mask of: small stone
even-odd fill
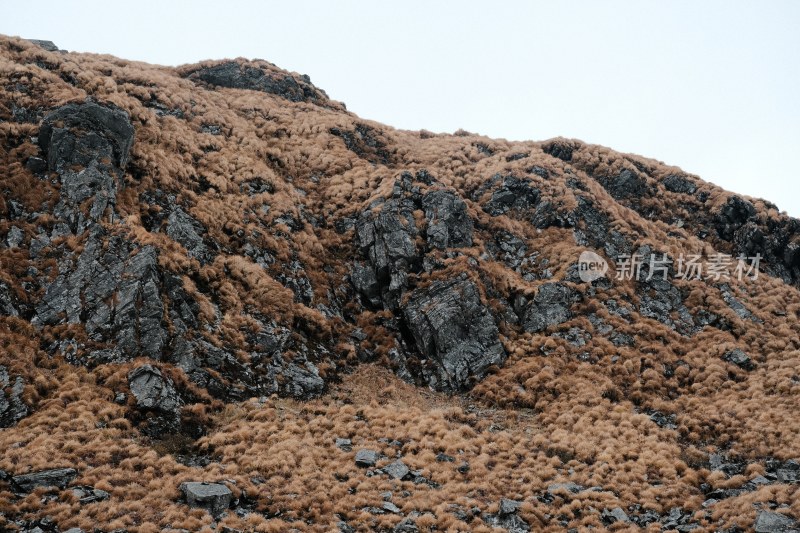
[[[335,443],[336,446],[344,451],[351,451],[352,447],[352,443],[350,439],[342,438],[336,438]]]
[[[355,460],[356,465],[362,467],[370,467],[375,466],[380,457],[379,453],[373,450],[367,449],[361,449],[356,453]]]
[[[411,470],[400,460],[398,460],[384,467],[384,471],[392,478],[398,480],[402,480],[408,476]]]
[[[20,246],[24,239],[24,233],[21,229],[16,226],[12,226],[9,230],[6,237],[6,242],[8,247],[12,249],[16,248]]]
[[[558,492],[565,491],[573,493],[577,493],[585,490],[585,487],[572,482],[565,483],[559,483],[548,485],[547,492],[551,494]]]
[[[231,491],[227,486],[217,483],[195,482],[185,482],[180,485],[180,489],[184,496],[188,505],[192,507],[204,508],[215,517],[219,515],[229,507],[233,499],[233,495]]]
[[[603,521],[608,524],[612,524],[618,522],[629,522],[629,518],[622,508],[616,507],[610,510],[604,510],[601,515]]]
[[[516,513],[522,504],[522,502],[514,500],[508,499],[501,499],[500,502],[499,515],[508,515]]]
[[[402,511],[394,504],[390,502],[384,502],[382,506],[382,510],[395,514],[402,514]]]
[[[740,349],[735,349],[724,353],[723,358],[724,360],[734,364],[745,370],[753,370],[755,366],[751,359],[745,352]]]

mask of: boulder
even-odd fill
[[[59,48],[55,45],[53,41],[47,40],[32,39],[28,39],[29,42],[45,50],[50,52],[54,52],[59,51]]]
[[[726,361],[736,365],[745,370],[749,371],[754,369],[755,365],[747,354],[743,350],[736,348],[738,349],[731,350],[725,353],[722,358]]]
[[[391,199],[383,204],[380,212],[368,211],[360,216],[356,224],[355,239],[356,245],[363,255],[367,257],[373,274],[359,273],[356,279],[357,286],[370,301],[377,300],[376,292],[381,291],[381,298],[386,306],[392,308],[396,306],[400,293],[406,289],[408,272],[420,270],[421,256],[417,250],[415,240],[417,233],[413,213],[415,207],[413,203],[405,200]]]
[[[110,496],[108,492],[88,486],[79,486],[71,488],[73,494],[79,501],[82,505],[107,500]]]
[[[410,473],[410,469],[404,464],[402,460],[397,460],[383,468],[384,472],[389,475],[392,479],[398,480],[402,480],[407,477]]]
[[[19,312],[17,308],[17,301],[16,296],[11,288],[4,282],[0,281],[0,316],[18,316]]]
[[[160,370],[148,364],[144,364],[131,371],[128,375],[128,381],[131,392],[134,396],[140,409],[151,410],[167,413],[173,413],[181,406],[182,402],[171,380],[163,376]]]
[[[425,362],[421,371],[421,379],[435,389],[446,391],[456,391],[468,388],[474,380],[481,380],[493,365],[502,364],[506,358],[506,353],[498,337],[499,333],[493,317],[481,300],[478,290],[474,283],[465,276],[450,280],[433,282],[427,287],[414,290],[402,307],[404,319],[414,343]]]
[[[220,515],[229,508],[233,500],[233,494],[231,490],[223,484],[217,483],[195,482],[185,482],[180,485],[180,489],[187,503],[191,507],[196,507],[205,509],[212,515],[216,517]]]
[[[629,517],[621,507],[616,507],[612,509],[605,509],[601,514],[601,518],[606,525],[609,525],[615,523],[626,523],[630,521]]]
[[[786,515],[779,513],[767,511],[760,511],[758,514],[754,524],[754,529],[755,533],[773,533],[794,532],[798,531],[796,521]]]
[[[69,103],[47,114],[39,131],[38,142],[46,157],[50,170],[61,172],[70,166],[88,167],[91,162],[109,158],[116,170],[124,169],[127,163],[130,149],[134,140],[134,130],[127,112],[111,104],[101,105],[91,100],[81,103]]]
[[[662,183],[668,191],[676,193],[688,194],[690,195],[695,193],[697,188],[696,185],[683,176],[673,174],[665,177]]]
[[[380,453],[376,451],[368,449],[361,449],[356,452],[355,458],[355,462],[357,466],[364,467],[370,467],[374,466],[381,457]]]
[[[294,76],[281,71],[240,64],[234,61],[230,61],[198,69],[188,74],[189,79],[202,81],[211,85],[228,88],[251,90],[273,94],[294,102],[320,102],[329,100],[323,91],[313,85],[307,76]]]
[[[59,468],[12,476],[11,481],[13,487],[21,492],[28,493],[39,487],[57,487],[63,489],[77,476],[77,471],[72,468]]]
[[[502,528],[511,533],[526,533],[530,531],[530,525],[520,517],[517,513],[522,503],[518,501],[506,499],[501,499],[500,504],[500,508],[496,514],[483,513],[482,517],[483,521],[488,525],[492,527]]]

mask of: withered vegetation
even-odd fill
[[[632,517],[649,509],[661,517],[680,507],[701,532],[751,526],[762,508],[800,518],[800,485],[789,482],[767,483],[703,506],[712,491],[738,488],[766,470],[768,462],[800,459],[800,229],[768,201],[741,198],[666,164],[570,139],[511,143],[461,131],[451,134],[399,130],[357,117],[302,77],[261,61],[235,60],[236,65],[277,76],[290,96],[220,84],[196,73],[224,62],[169,68],[90,54],[49,52],[20,38],[0,38],[0,237],[21,230],[20,245],[0,247],[0,288],[16,309],[0,316],[0,367],[25,383],[21,398],[30,413],[0,432],[0,471],[13,475],[60,467],[77,469],[74,484],[108,491],[109,499],[85,505],[69,491],[40,488],[21,496],[0,476],[0,530],[16,530],[15,521],[50,517],[62,530],[195,531],[333,531],[341,521],[360,531],[390,530],[411,515],[420,531],[493,531],[481,514],[496,514],[501,497],[523,502],[516,514],[535,530],[630,528],[632,523],[609,523],[600,512],[620,507]],[[38,324],[30,320],[47,284],[60,274],[56,255],[30,252],[38,235],[52,231],[61,184],[52,172],[33,171],[28,161],[41,155],[37,140],[43,116],[62,105],[88,100],[124,109],[135,128],[135,141],[116,196],[115,215],[100,222],[104,230],[140,247],[155,246],[159,271],[173,274],[197,309],[197,330],[210,345],[228,350],[241,364],[253,364],[250,340],[267,317],[307,344],[324,346],[328,357],[316,362],[327,389],[316,398],[223,398],[199,385],[178,366],[137,355],[122,362],[83,364],[96,342],[80,323]],[[396,376],[397,319],[390,310],[365,304],[349,283],[354,260],[364,259],[354,243],[354,222],[366,211],[380,212],[406,174],[421,193],[455,190],[475,228],[469,246],[428,252],[435,267],[409,273],[414,288],[466,274],[495,318],[507,358],[469,391],[451,395],[410,384]],[[673,285],[694,317],[690,331],[680,329],[677,303],[670,319],[641,311],[642,286],[632,279],[599,286],[577,282],[571,270],[582,249],[597,249],[615,265],[607,240],[616,233],[634,250],[642,247],[671,255],[758,252],[766,257],[760,277],[750,281],[674,280]],[[180,414],[185,427],[201,428],[192,436],[155,438],[140,432],[126,376],[145,361],[157,366],[189,400]],[[538,331],[524,331],[516,304],[557,279],[578,294],[569,319]],[[178,485],[193,480],[225,482],[247,512],[230,512],[219,520],[182,502]],[[194,253],[166,232],[163,209],[177,205],[201,226],[210,257]],[[380,467],[399,457],[428,484],[369,475],[353,461],[356,449],[371,448],[384,454]],[[509,176],[536,190],[535,206],[486,208]],[[80,253],[88,244],[86,233],[53,237],[48,248]],[[507,258],[499,236],[512,236],[523,246],[519,263]],[[728,475],[709,461],[716,453],[746,466]],[[389,491],[401,514],[371,512]],[[737,349],[749,354],[752,369],[732,363],[725,355]],[[594,490],[547,490],[566,481]],[[426,214],[417,208],[409,223],[423,229]],[[300,341],[281,354],[289,361],[298,356]],[[737,201],[753,208],[740,224]],[[352,440],[352,452],[335,445],[337,437]],[[645,529],[660,532],[662,524],[654,520]],[[165,316],[171,335],[177,326]],[[1,393],[10,397],[13,380]]]

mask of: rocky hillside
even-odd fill
[[[90,54],[65,53],[50,44],[0,36],[0,530],[65,532],[292,531],[558,531],[567,530],[788,531],[800,528],[800,224],[766,201],[734,195],[664,163],[572,140],[509,143],[465,132],[402,131],[357,117],[305,77],[260,60],[227,60],[170,68]],[[608,268],[603,277],[579,259],[586,251]]]

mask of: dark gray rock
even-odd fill
[[[754,369],[755,365],[747,354],[740,349],[734,349],[725,353],[722,358],[726,361],[736,365],[745,370],[749,371]]]
[[[24,233],[21,229],[16,226],[12,226],[9,230],[6,236],[6,243],[8,247],[12,249],[17,248],[21,245],[24,240]]]
[[[512,210],[517,211],[524,211],[535,207],[539,202],[540,196],[540,192],[537,188],[533,187],[529,179],[521,179],[514,176],[507,176],[502,179],[502,183],[492,194],[488,202],[483,206],[483,210],[492,216],[498,216],[506,213]],[[492,179],[497,182],[499,175]]]
[[[611,221],[609,215],[596,206],[591,200],[581,196],[577,196],[578,206],[569,216],[567,221],[569,225],[576,228],[574,234],[576,242],[583,246],[604,250],[607,257],[615,259],[621,255],[625,255],[631,253],[631,245],[623,234],[616,230],[611,228]]]
[[[609,525],[615,523],[625,523],[630,522],[630,519],[621,507],[616,507],[610,510],[606,509],[601,513],[601,518],[606,525]]]
[[[529,332],[538,332],[555,325],[565,322],[571,317],[570,308],[575,301],[576,295],[572,289],[561,283],[547,283],[540,286],[538,291],[531,302],[520,310],[523,328]]]
[[[163,376],[160,370],[146,363],[134,369],[128,375],[128,382],[131,392],[134,396],[140,409],[159,411],[165,413],[173,413],[181,406],[182,402],[171,380]]]
[[[390,308],[396,307],[400,294],[408,285],[408,273],[420,269],[421,257],[417,250],[415,240],[417,233],[413,213],[415,205],[411,202],[392,199],[384,203],[380,212],[367,211],[360,216],[356,224],[355,238],[356,244],[363,255],[367,257],[374,276],[361,272],[357,273],[359,290],[365,290],[365,295],[371,302],[377,299],[375,294],[379,286],[381,293],[381,298],[386,306]]]
[[[207,264],[212,261],[214,256],[205,244],[202,235],[206,232],[203,226],[179,207],[176,207],[171,213],[167,219],[166,232],[168,236],[183,246],[187,251],[189,256],[197,259],[202,264]]]
[[[553,495],[565,491],[575,494],[587,489],[583,486],[572,482],[567,482],[565,483],[558,483],[552,484],[547,487],[547,493]]]
[[[107,237],[104,230],[98,226],[93,228],[81,254],[75,263],[68,257],[59,263],[59,275],[46,289],[44,296],[37,306],[33,323],[46,325],[67,324],[83,324],[91,339],[100,342],[113,342],[117,350],[126,358],[144,355],[157,360],[161,359],[168,335],[163,319],[164,312],[160,289],[159,270],[155,248],[148,246],[138,249],[119,236]]]
[[[48,40],[28,39],[29,42],[45,50],[51,52],[55,52],[60,50],[53,42]]]
[[[645,179],[638,175],[633,171],[626,169],[620,172],[617,176],[600,180],[603,185],[615,199],[634,199],[639,198],[645,194],[647,188]]]
[[[752,203],[737,196],[732,195],[722,207],[715,217],[716,230],[719,236],[726,240],[733,239],[735,232],[740,228],[751,218],[755,216],[756,212],[755,208]]]
[[[233,500],[233,495],[230,489],[225,485],[218,483],[192,482],[185,482],[180,485],[180,489],[188,505],[192,507],[196,507],[205,509],[212,515],[217,517],[230,507]]]
[[[38,138],[39,144],[45,154],[50,169],[60,172],[72,165],[88,167],[90,163],[108,157],[116,169],[124,169],[127,163],[130,149],[134,140],[134,130],[127,112],[112,105],[101,105],[91,101],[81,103],[73,103],[64,105],[45,116]]]
[[[679,175],[670,175],[663,179],[663,184],[666,189],[671,192],[686,194],[694,194],[697,188],[695,184],[684,177]]]
[[[452,192],[444,190],[438,190],[426,194],[422,200],[422,205],[425,212],[427,223],[426,235],[429,245],[439,249],[467,247],[472,245],[472,239],[473,223],[467,212],[466,204],[462,199]]]
[[[16,298],[11,289],[5,282],[0,281],[0,316],[18,316],[19,312],[17,306]]]
[[[296,77],[284,72],[278,72],[242,65],[233,61],[199,69],[189,74],[188,78],[199,80],[219,87],[252,90],[273,94],[294,102],[301,101],[319,103],[328,100],[327,95],[312,84],[307,76]]]
[[[371,467],[375,465],[381,456],[379,452],[373,450],[367,449],[361,449],[356,453],[355,460],[356,465],[362,467]]]
[[[24,390],[24,381],[22,377],[18,376],[12,380],[5,366],[0,365],[0,428],[10,427],[14,425],[28,414],[29,410],[27,405],[23,401],[21,397]]]
[[[392,529],[393,533],[416,533],[420,531],[418,527],[412,518],[405,518]]]
[[[77,476],[77,471],[72,468],[59,468],[12,476],[11,481],[14,489],[24,493],[28,493],[39,487],[57,487],[63,489]]]
[[[283,367],[280,372],[283,379],[280,388],[281,392],[285,395],[294,397],[300,399],[307,399],[320,394],[324,391],[325,383],[318,373],[318,369],[310,362],[306,361],[299,364],[293,362]]]
[[[752,314],[746,306],[734,296],[731,287],[727,284],[721,284],[719,289],[723,299],[734,312],[742,319],[758,323],[762,322],[759,318]]]
[[[435,281],[425,288],[414,290],[403,307],[405,322],[419,352],[427,361],[421,372],[423,380],[432,388],[448,391],[462,390],[470,386],[473,380],[481,380],[492,365],[503,364],[507,355],[498,338],[498,330],[493,317],[481,301],[478,290],[474,283],[463,277],[448,281]]]
[[[372,267],[361,262],[355,262],[350,275],[351,282],[360,295],[374,308],[379,308],[382,304],[382,298],[383,288],[377,279],[375,271]]]
[[[783,514],[767,511],[760,511],[757,516],[754,526],[755,533],[781,533],[797,531],[797,524],[795,520]]]
[[[82,505],[107,500],[110,496],[108,492],[88,486],[79,486],[71,488],[73,495],[77,498]]]
[[[481,517],[486,524],[492,527],[502,528],[511,533],[526,533],[530,531],[530,525],[521,518],[517,513],[522,503],[514,500],[502,499],[500,502],[500,508],[497,514],[484,513]]]
[[[385,511],[394,514],[402,514],[402,511],[394,503],[390,502],[384,502],[381,508]]]
[[[348,452],[352,450],[352,442],[350,439],[342,438],[336,438],[335,445],[342,450]]]
[[[410,469],[404,464],[402,460],[397,460],[383,468],[383,471],[392,478],[398,480],[402,480],[406,478],[410,473]]]
[[[504,499],[506,498],[500,500],[500,504],[499,511],[500,515],[508,515],[516,513],[522,504],[522,502],[516,500]]]

